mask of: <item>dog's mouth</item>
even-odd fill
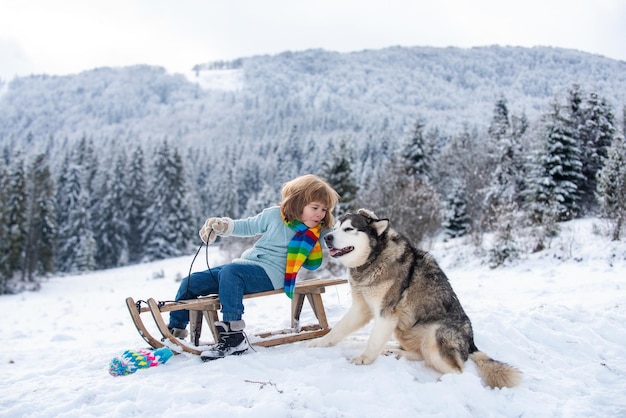
[[[353,251],[354,249],[353,245],[339,249],[335,248],[329,248],[329,252],[331,257],[335,258],[340,257]]]

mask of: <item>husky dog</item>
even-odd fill
[[[474,361],[486,384],[491,387],[514,387],[521,381],[521,373],[513,367],[489,357],[475,346],[471,324],[446,276],[437,263],[429,254],[413,247],[405,237],[390,227],[388,219],[379,219],[369,210],[361,209],[355,214],[346,214],[340,218],[334,230],[324,237],[331,256],[341,261],[349,270],[349,281],[352,292],[352,304],[345,316],[325,336],[310,343],[311,347],[325,347],[332,346],[374,319],[374,324],[365,351],[351,361],[356,364],[371,364],[379,355],[393,334],[408,358],[423,360],[429,366],[441,373],[461,373],[468,358]]]

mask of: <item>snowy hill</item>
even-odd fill
[[[492,47],[467,49],[455,48],[400,47],[345,53],[315,50],[242,58],[229,63],[199,65],[186,74],[168,74],[163,68],[144,66],[121,68],[103,68],[63,77],[40,75],[14,79],[0,98],[0,144],[22,144],[28,139],[28,151],[51,150],[86,136],[98,142],[155,142],[166,138],[179,144],[211,147],[229,140],[240,144],[267,139],[287,139],[295,126],[303,140],[314,139],[318,141],[350,137],[360,144],[374,138],[395,138],[403,135],[420,114],[430,127],[448,135],[456,134],[464,124],[485,126],[491,117],[494,104],[502,97],[507,98],[511,113],[526,114],[532,122],[557,95],[562,98],[573,84],[580,84],[585,91],[595,91],[619,113],[626,100],[626,63],[573,50],[546,48]]]
[[[146,345],[133,328],[124,305],[124,297],[171,299],[178,286],[176,279],[187,274],[192,256],[76,276],[54,277],[44,282],[41,291],[0,297],[3,319],[0,358],[4,375],[0,382],[0,412],[6,417],[161,416],[194,417],[212,415],[246,417],[510,417],[626,417],[626,290],[626,243],[607,241],[602,221],[587,219],[564,224],[560,236],[552,241],[550,248],[502,269],[490,270],[473,253],[477,250],[462,239],[435,243],[431,252],[440,261],[473,323],[477,346],[495,358],[517,366],[525,374],[522,385],[513,389],[493,390],[483,387],[471,361],[464,374],[441,376],[418,362],[381,356],[372,366],[355,366],[347,360],[362,350],[368,335],[366,328],[331,349],[311,349],[304,342],[272,348],[259,348],[243,356],[205,363],[186,353],[172,358],[167,364],[117,378],[107,375],[108,362],[126,349],[140,349]],[[288,326],[289,301],[283,295],[247,300],[245,317],[249,333]],[[323,296],[330,324],[336,323],[350,305],[348,285],[330,290]],[[211,266],[226,261],[226,255],[213,246],[209,250]],[[197,259],[194,269],[203,269],[204,262]],[[312,315],[306,306],[303,315]]]

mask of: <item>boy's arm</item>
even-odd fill
[[[280,217],[279,209],[272,207],[264,210],[255,216],[244,219],[234,220],[233,223],[232,236],[253,236],[265,233],[268,227],[272,221],[275,221],[277,216]]]

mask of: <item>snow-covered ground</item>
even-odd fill
[[[543,417],[626,417],[626,243],[614,243],[592,232],[602,226],[599,221],[585,220],[569,223],[550,249],[504,268],[489,270],[461,240],[435,243],[432,253],[439,259],[473,323],[478,347],[493,357],[517,366],[525,375],[520,388],[493,390],[483,386],[471,361],[464,374],[442,376],[417,362],[383,356],[370,366],[354,366],[348,359],[363,350],[368,333],[366,328],[333,348],[308,348],[306,341],[272,348],[259,348],[244,355],[203,364],[196,355],[176,355],[168,363],[119,378],[108,375],[108,363],[125,350],[147,347],[133,327],[124,304],[125,297],[172,299],[178,286],[176,279],[187,274],[192,256],[77,276],[54,277],[44,282],[41,291],[1,297],[2,327],[0,338],[0,416],[13,417],[165,416],[176,417],[220,416],[229,417],[489,417],[512,416]],[[249,333],[288,327],[289,300],[283,294],[246,301],[246,320]],[[331,325],[337,322],[351,304],[348,285],[329,289],[323,298]],[[225,260],[217,248],[208,250],[213,266]],[[304,307],[303,322],[312,317],[309,307]],[[201,269],[205,262],[199,256],[193,270]]]

